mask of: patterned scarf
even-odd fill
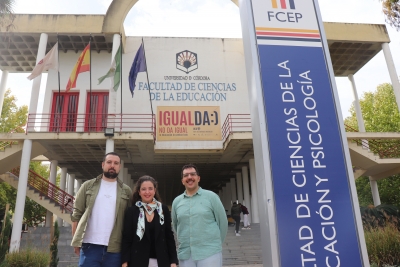
[[[163,225],[164,223],[164,217],[162,208],[162,204],[159,202],[154,198],[152,203],[145,203],[141,201],[137,201],[135,205],[139,208],[140,212],[138,220],[137,228],[137,232],[136,233],[140,239],[141,240],[144,234],[145,230],[145,218],[144,209],[150,216],[155,210],[157,211],[160,218],[160,224]]]

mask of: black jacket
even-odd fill
[[[122,263],[127,262],[129,267],[148,267],[149,262],[150,244],[151,246],[150,236],[146,229],[141,241],[136,233],[138,220],[140,212],[138,206],[132,206],[126,210],[124,221],[123,234],[121,246],[121,251]],[[160,225],[160,219],[157,211],[154,211],[155,229],[155,244],[158,266],[161,267],[169,267],[173,263],[179,264],[178,263],[175,241],[171,226],[171,216],[167,206],[163,205],[162,206],[164,217],[164,224]]]

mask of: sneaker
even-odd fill
[[[250,230],[251,228],[249,225],[246,229]]]
[[[248,227],[243,227],[242,230],[246,230],[247,228]]]
[[[238,233],[236,233],[236,236],[242,236]]]

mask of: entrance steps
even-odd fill
[[[240,226],[240,236],[236,236],[235,231],[235,226],[228,226],[228,233],[223,246],[222,257],[223,255],[223,266],[242,265],[247,265],[262,264],[261,239],[260,224],[252,224],[250,230],[242,230]]]
[[[75,267],[78,265],[79,257],[75,254],[73,249],[70,245],[72,240],[71,227],[59,227],[60,233],[58,244],[58,256],[59,258],[58,267]],[[30,247],[38,248],[37,249],[50,252],[49,248],[50,246],[50,235],[51,227],[38,227],[36,228],[30,228],[27,233],[22,233],[22,236],[20,248],[22,249]]]
[[[43,195],[35,189],[30,186],[27,186],[27,191],[26,196],[30,198],[57,216],[57,217],[62,219],[68,223],[72,223],[71,221],[70,214],[62,211],[61,208],[58,203],[48,197]],[[19,181],[18,177],[13,174],[10,173],[0,174],[0,180],[1,180],[9,184],[13,187],[17,189],[18,189],[18,181]]]

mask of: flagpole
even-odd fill
[[[154,114],[153,109],[151,97],[150,88],[148,74],[147,62],[146,59],[145,50],[143,36],[142,38],[142,42],[143,48],[144,58],[146,66],[146,71],[147,81],[149,93],[149,98],[151,107],[152,117],[153,119]]]
[[[59,116],[61,115],[61,111],[60,100],[61,96],[60,89],[60,79],[59,62],[59,36],[57,32],[57,61],[58,67],[57,65],[58,79],[58,97],[57,104],[59,111],[58,109]],[[59,134],[60,126],[60,124],[57,128],[57,134]],[[59,118],[60,120],[60,117]]]
[[[90,78],[90,85],[89,102],[89,135],[91,131],[91,122],[92,116],[91,111],[92,113],[91,107],[92,107],[91,103],[92,97],[92,81],[91,76],[92,58],[91,51],[92,53],[91,45],[91,41],[92,37],[90,32],[89,47],[89,55],[90,59],[89,64],[90,64],[89,68],[90,68],[89,74]]]

